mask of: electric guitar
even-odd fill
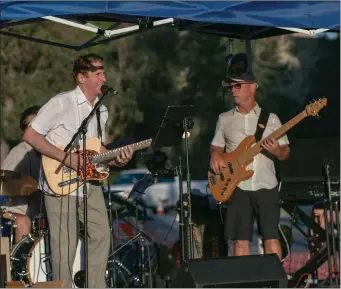
[[[42,158],[42,164],[46,180],[51,190],[58,195],[68,195],[84,182],[83,170],[76,171],[70,168],[58,161],[43,155]],[[100,164],[106,161],[113,159],[118,155],[118,153],[128,146],[125,146],[104,152],[100,153],[101,144],[100,140],[96,138],[90,138],[86,140],[86,155],[88,160],[86,164],[86,180],[105,180],[109,175],[108,171],[104,171],[105,165]],[[152,144],[152,139],[148,139],[143,141],[138,142],[131,145],[134,151],[143,149],[148,147]],[[83,155],[83,150],[75,150],[71,152],[78,153],[81,159]],[[65,149],[65,146],[57,146],[61,149]],[[98,170],[102,168],[102,171]],[[82,147],[81,143],[80,147]]]
[[[246,169],[249,164],[253,162],[255,156],[260,153],[263,149],[261,146],[261,141],[256,144],[255,136],[247,136],[232,153],[223,153],[222,158],[227,167],[220,174],[216,174],[210,169],[208,173],[208,182],[212,195],[217,202],[224,202],[229,199],[239,183],[252,177],[254,173],[254,171]],[[316,116],[323,107],[327,105],[327,98],[322,98],[311,104],[307,105],[305,109],[278,129],[271,134],[270,136],[278,139],[286,133],[290,129],[309,115]]]

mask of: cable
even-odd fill
[[[307,273],[302,274],[298,280],[299,281],[295,284],[295,288],[299,288],[297,286],[299,285],[301,281],[304,276],[309,275],[309,273],[305,272]]]
[[[169,235],[172,230],[175,223],[176,219],[178,213],[175,214],[175,215],[172,223],[163,240],[160,244],[163,244],[165,242]]]
[[[287,248],[287,252],[288,251],[286,256],[285,257],[284,259],[282,255],[282,259],[281,262],[283,263],[291,253],[290,252],[290,247],[287,239],[280,226],[280,224],[278,224],[278,229],[283,238]]]

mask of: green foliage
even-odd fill
[[[132,137],[140,140],[155,136],[168,104],[194,104],[196,113],[194,120],[195,124],[189,141],[192,178],[205,178],[208,161],[208,151],[213,135],[218,114],[232,107],[233,98],[221,88],[221,82],[225,72],[224,61],[228,52],[227,39],[189,32],[179,32],[172,28],[158,28],[148,32],[114,41],[79,52],[71,50],[1,36],[1,101],[2,137],[13,145],[21,139],[18,121],[19,115],[24,108],[36,104],[43,104],[55,94],[74,88],[74,84],[71,74],[73,61],[78,55],[92,52],[104,55],[107,80],[107,84],[119,91],[119,95],[107,98],[105,102],[109,110],[108,135],[110,140],[119,138]],[[253,62],[253,70],[260,84],[257,97],[260,104],[279,114],[282,120],[287,120],[302,109],[307,101],[313,95],[324,90],[318,80],[320,76],[320,69],[326,63],[333,68],[334,77],[339,80],[338,61],[333,62],[324,52],[332,41],[324,39],[301,39],[290,36],[281,36],[259,40],[252,42]],[[12,28],[15,32],[40,38],[71,44],[82,44],[94,35],[57,24],[39,23]],[[167,150],[175,165],[179,155],[184,156],[184,147]],[[243,52],[245,43],[238,40],[233,40],[233,53]],[[335,98],[336,92],[334,84],[327,89],[330,96]],[[332,55],[338,55],[340,46],[334,41]],[[137,156],[130,166],[138,165],[139,160]],[[95,23],[103,27],[107,27],[107,23]]]

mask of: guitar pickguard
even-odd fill
[[[86,176],[87,180],[103,180],[107,178],[108,174],[108,172],[99,172],[97,169],[95,164],[93,164],[89,161],[89,157],[90,157],[95,155],[99,153],[93,150],[86,150]],[[84,178],[83,170],[80,170],[79,173],[80,177],[83,182]],[[81,158],[83,158],[83,151],[80,151],[78,152]]]

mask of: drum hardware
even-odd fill
[[[139,205],[143,204],[142,196],[147,188],[155,182],[155,177],[151,174],[146,174],[143,179],[139,180],[132,189],[126,201],[128,203],[134,203],[136,224],[135,225],[123,218],[124,221],[134,228],[137,234],[125,243],[114,250],[115,247],[112,240],[108,261],[109,266],[108,271],[109,282],[112,287],[116,288],[118,282],[122,282],[131,287],[153,287],[153,275],[151,272],[151,258],[149,244],[146,243],[148,242],[155,245],[157,244],[144,232],[140,229],[139,220],[142,212],[145,219],[146,215],[145,208],[139,213],[141,209]],[[134,265],[139,270],[129,269],[122,262],[124,258],[121,253],[126,251],[124,250],[133,251],[130,249],[126,249],[134,244],[136,245],[137,251],[138,261],[134,263]],[[111,192],[108,193],[109,205],[109,218],[111,231],[113,234],[113,219],[111,207],[113,205],[111,201]],[[132,265],[131,261],[128,265]]]
[[[3,236],[3,229],[5,228],[4,226],[8,227],[9,230],[6,235],[9,239],[9,247],[11,251],[12,249],[14,244],[14,240],[15,228],[17,228],[16,221],[15,223],[16,218],[17,217],[10,212],[5,212],[3,209],[2,212],[0,215],[0,227],[1,225],[0,232],[0,237]]]
[[[308,244],[314,244],[314,247],[320,247],[320,250],[310,250],[311,257],[304,266],[297,270],[292,276],[289,283],[298,287],[303,284],[311,273],[317,272],[318,268],[328,261],[329,276],[318,286],[323,286],[327,281],[331,287],[336,286],[332,283],[335,282],[337,287],[338,281],[337,277],[339,273],[339,269],[336,258],[340,247],[335,244],[339,242],[339,236],[340,232],[339,223],[339,210],[338,206],[339,198],[339,181],[332,181],[329,172],[329,164],[325,161],[324,168],[324,173],[325,181],[318,185],[318,190],[305,190],[285,191],[285,195],[281,193],[281,206],[291,217],[291,222],[302,234],[308,242]],[[317,201],[322,201],[323,205],[324,217],[326,221],[326,229],[323,228],[303,211],[298,205],[310,204]],[[336,213],[336,226],[337,236],[335,236],[333,220],[330,224],[328,221],[327,212],[329,210]],[[310,236],[299,227],[299,220],[317,235],[315,236]],[[334,266],[334,272],[332,272],[332,262]],[[306,186],[305,182],[303,185]]]
[[[116,260],[109,260],[108,262],[107,279],[108,283],[110,282],[109,273],[111,269],[112,271],[112,266],[115,266],[115,270],[117,271],[116,280],[116,286],[118,286],[114,288],[122,288],[126,287],[131,288],[131,287],[136,288],[141,287],[141,282],[138,276],[134,275],[132,271],[127,268],[119,259],[114,259]]]

